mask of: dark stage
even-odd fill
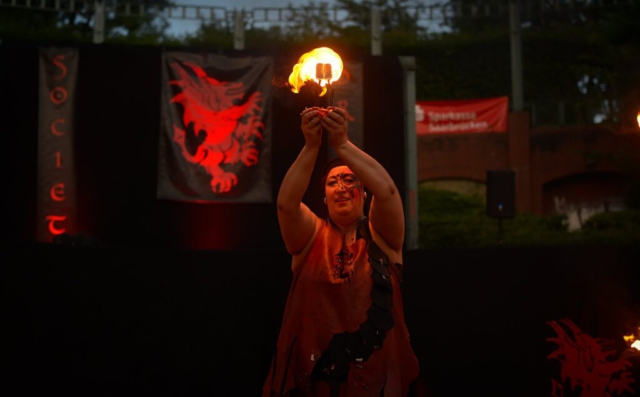
[[[146,395],[151,396],[259,395],[271,359],[290,280],[287,254],[281,251],[218,251],[20,244],[4,250],[1,274],[3,341],[3,396],[24,396],[55,392],[86,396]],[[551,379],[559,378],[559,363],[546,357],[558,347],[545,339],[556,336],[547,321],[568,318],[586,334],[607,339],[607,345],[618,343],[640,315],[637,281],[640,250],[595,248],[575,248],[411,251],[406,254],[403,290],[406,318],[422,371],[422,379],[434,396],[551,396]]]

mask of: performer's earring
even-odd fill
[[[324,201],[325,206],[327,203],[327,199],[325,196]]]

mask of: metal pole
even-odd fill
[[[418,220],[417,197],[418,182],[417,179],[417,148],[416,125],[416,103],[415,72],[416,66],[414,57],[407,57],[401,56],[399,59],[403,68],[404,98],[404,119],[405,123],[404,132],[404,140],[405,162],[404,166],[405,172],[404,202],[405,220],[405,249],[412,250],[418,248]]]
[[[244,50],[245,46],[244,23],[244,10],[234,10],[234,50]]]
[[[524,107],[523,104],[523,93],[522,70],[521,39],[520,5],[520,0],[510,0],[509,4],[510,24],[510,29],[511,33],[510,37],[511,47],[511,63],[512,85],[512,105],[514,111],[522,111]]]
[[[381,25],[381,16],[380,11],[377,7],[372,7],[371,12],[371,47],[372,55],[382,55]]]
[[[105,15],[105,6],[103,1],[99,0],[94,2],[94,18],[93,41],[94,44],[99,44],[104,42],[104,37]]]

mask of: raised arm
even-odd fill
[[[301,115],[301,128],[305,138],[305,144],[298,156],[287,172],[281,184],[277,200],[277,212],[281,233],[287,250],[291,255],[296,255],[303,249],[313,236],[318,217],[301,201],[308,187],[321,143],[322,130],[317,110],[310,108],[303,111]]]
[[[340,108],[332,107],[330,112],[322,119],[322,127],[328,135],[328,143],[335,151],[338,157],[340,157],[363,183],[373,196],[369,212],[370,224],[374,232],[382,238],[390,248],[397,252],[401,252],[404,241],[405,226],[403,205],[399,192],[393,180],[384,167],[372,157],[354,145],[348,140],[346,111]]]

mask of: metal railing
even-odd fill
[[[230,25],[236,21],[236,12],[242,12],[244,23],[273,24],[282,24],[291,23],[299,14],[320,13],[330,21],[337,24],[349,22],[355,17],[345,9],[336,6],[320,7],[305,6],[301,7],[255,7],[251,9],[238,10],[217,6],[193,5],[172,5],[161,7],[129,2],[90,0],[0,0],[0,7],[9,7],[48,11],[77,12],[77,11],[94,12],[102,5],[107,14],[120,17],[131,17],[152,16],[183,20],[224,22]],[[419,4],[406,6],[404,9],[407,14],[413,16],[418,22],[448,21],[454,18],[479,18],[505,16],[509,13],[509,1],[497,4],[461,4],[453,2],[447,2],[443,4]],[[541,13],[552,12],[564,12],[596,7],[622,7],[638,3],[638,0],[594,0],[576,1],[522,0],[521,4],[522,20],[526,20]]]

